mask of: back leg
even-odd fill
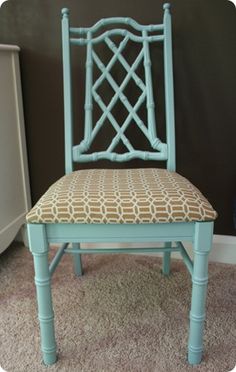
[[[171,252],[164,252],[163,256],[162,269],[163,274],[168,276],[170,273],[171,254]],[[167,247],[171,246],[171,242],[166,242],[165,245],[165,247]]]
[[[75,253],[74,255],[73,253],[74,270],[76,276],[81,276],[83,275],[82,264],[81,258],[81,254],[77,253]],[[72,248],[75,249],[80,249],[80,243],[72,243]]]

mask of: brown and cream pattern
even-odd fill
[[[122,223],[159,223],[214,220],[218,215],[207,200],[196,187],[191,184],[188,180],[177,173],[155,168],[147,168],[143,169],[101,169],[79,170],[65,176],[52,185],[28,214],[27,223]]]

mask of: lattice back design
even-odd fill
[[[155,108],[153,94],[151,63],[149,43],[165,40],[165,29],[164,24],[158,25],[141,25],[130,18],[112,18],[102,19],[90,28],[75,28],[69,27],[68,18],[68,9],[63,9],[63,34],[65,106],[69,107],[67,117],[71,108],[71,98],[66,95],[66,87],[69,83],[67,94],[71,95],[70,76],[67,66],[70,62],[69,48],[70,44],[85,45],[87,49],[86,66],[85,118],[85,125],[84,138],[79,145],[72,146],[72,134],[70,139],[72,150],[72,161],[93,161],[101,159],[107,159],[115,161],[125,161],[137,158],[148,160],[168,160],[168,146],[157,137],[156,131]],[[107,120],[115,131],[115,135],[105,151],[87,153],[99,132]],[[135,148],[127,137],[127,130],[130,125],[136,125],[151,145],[152,151],[144,151]],[[126,59],[124,53],[127,44],[130,40],[141,45],[134,62],[130,64]],[[96,44],[104,42],[112,54],[109,62],[104,63],[95,49]],[[124,92],[131,80],[137,86],[139,93],[137,100],[132,104]],[[113,90],[113,94],[109,102],[105,103],[99,89],[106,81]],[[121,83],[117,82],[110,71],[115,64],[119,64],[126,73]],[[117,103],[121,103],[127,112],[125,119],[119,122],[112,112]],[[93,111],[94,101],[98,105],[101,111],[101,115],[97,121],[93,123]],[[122,24],[124,28],[118,28],[110,29],[97,36],[97,33],[103,26]],[[142,105],[146,105],[147,115],[147,121],[143,121],[138,112]],[[121,140],[126,151],[121,154],[115,151]],[[142,63],[144,67],[144,80],[137,74],[137,70]],[[94,79],[93,70],[95,65],[101,75]],[[117,44],[112,39],[114,35],[120,37],[121,41]],[[133,29],[135,33],[128,30],[126,26]],[[169,15],[169,7],[167,3],[166,9]]]

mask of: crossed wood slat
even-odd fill
[[[149,139],[149,134],[147,128],[138,115],[137,111],[146,98],[146,88],[144,83],[138,76],[135,71],[144,57],[143,48],[142,48],[131,67],[121,53],[125,47],[129,38],[125,37],[121,42],[118,48],[115,45],[107,36],[105,41],[108,46],[113,52],[114,54],[106,67],[93,49],[92,53],[93,59],[102,73],[93,85],[92,92],[93,97],[100,107],[103,113],[93,129],[91,135],[91,140],[93,140],[107,117],[110,121],[117,133],[107,150],[109,153],[113,150],[121,139],[130,153],[134,149],[130,142],[124,134],[124,132],[128,127],[132,119],[134,120],[147,138]],[[131,105],[128,99],[123,92],[123,91],[132,78],[142,92],[134,106]],[[97,89],[102,83],[106,79],[113,89],[115,93],[106,107],[101,97],[97,92]],[[120,126],[112,114],[111,111],[119,99],[126,108],[129,113],[122,125]],[[120,86],[116,82],[109,71],[118,59],[127,72],[125,77]]]

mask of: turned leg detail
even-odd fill
[[[49,365],[55,363],[57,358],[56,353],[56,347],[54,325],[54,315],[52,303],[51,286],[51,279],[49,271],[48,252],[48,246],[45,235],[44,225],[29,225],[28,227],[30,248],[34,258],[35,280],[37,294],[38,310],[38,316],[40,325],[41,343],[41,347],[43,356],[43,360],[46,365]]]
[[[208,257],[212,243],[213,223],[208,222],[196,224],[196,231],[194,243],[194,263],[192,279],[192,295],[190,315],[190,324],[188,348],[188,360],[190,364],[197,364],[201,362],[203,350],[203,335],[205,315],[205,308],[207,288],[208,278]]]

